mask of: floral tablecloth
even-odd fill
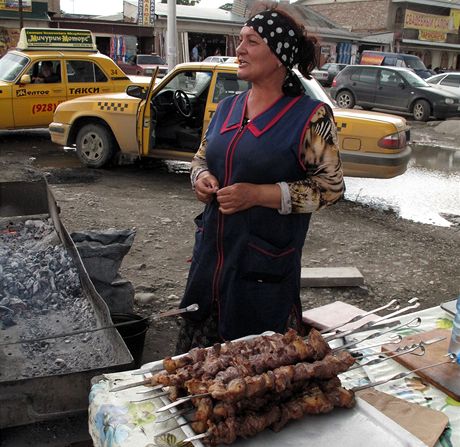
[[[164,405],[165,401],[160,398],[143,400],[154,394],[148,388],[143,386],[115,392],[109,392],[112,387],[142,380],[142,376],[132,374],[132,371],[104,375],[92,387],[89,398],[89,430],[95,447],[142,447],[165,446],[184,446],[183,439],[190,435],[179,428],[160,436],[155,435],[166,429],[175,427],[176,423],[174,419],[161,423],[156,422],[158,418],[164,418],[164,413],[155,413],[156,409]],[[449,417],[449,424],[435,447],[460,446],[460,403],[449,397],[441,391],[426,383],[414,374],[403,379],[375,387],[381,391],[420,405],[444,412]],[[363,367],[339,376],[345,387],[349,388],[377,380],[381,380],[407,370],[392,359],[377,365]],[[415,328],[404,328],[393,331],[403,336],[429,331],[438,328],[451,329],[453,318],[439,307],[435,307],[398,318],[402,323],[410,321],[417,316],[421,317],[421,325]],[[369,354],[381,348],[370,348],[362,351]],[[377,344],[380,338],[373,338],[371,344]],[[143,367],[151,367],[159,362],[152,362]],[[367,334],[361,333],[360,338]],[[382,337],[388,338],[388,334]]]

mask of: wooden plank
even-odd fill
[[[364,279],[360,271],[355,267],[322,267],[318,268],[301,268],[301,287],[332,287],[355,286],[359,286],[364,284]]]
[[[403,338],[399,344],[389,344],[382,346],[382,352],[393,354],[398,347],[412,344],[438,337],[446,337],[445,340],[426,346],[426,353],[422,356],[406,354],[393,359],[410,370],[438,363],[447,360],[446,353],[447,355],[451,334],[451,330],[443,329],[437,329],[430,331],[412,335]],[[434,386],[456,400],[460,402],[460,366],[454,363],[448,363],[427,369],[414,373],[421,377]]]

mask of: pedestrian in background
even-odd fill
[[[337,202],[343,195],[344,185],[333,114],[330,107],[307,96],[298,78],[292,70],[295,65],[303,75],[310,79],[310,72],[316,65],[315,40],[309,37],[304,27],[276,3],[264,2],[264,9],[250,18],[242,28],[237,53],[239,79],[251,82],[251,89],[238,95],[229,97],[220,102],[192,164],[191,178],[197,199],[206,204],[204,212],[196,218],[196,236],[192,262],[181,308],[198,302],[200,309],[186,317],[180,330],[176,352],[185,352],[196,346],[208,346],[216,342],[271,330],[283,333],[291,325],[301,331],[300,275],[302,250],[312,212]]]
[[[200,59],[199,53],[199,49],[198,44],[194,44],[196,45],[192,48],[191,60],[194,62],[198,62]]]

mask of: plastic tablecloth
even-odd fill
[[[163,418],[165,413],[155,413],[156,409],[165,404],[160,398],[148,399],[154,394],[146,387],[138,387],[116,392],[109,392],[112,387],[142,380],[142,376],[132,374],[133,371],[107,374],[93,385],[89,397],[89,430],[95,447],[143,447],[166,446],[184,446],[182,440],[188,437],[180,427],[161,436],[155,436],[160,432],[176,425],[174,419],[161,423],[157,423],[157,418]],[[449,417],[449,424],[437,443],[435,447],[460,446],[460,403],[451,398],[441,391],[426,383],[414,374],[403,379],[378,386],[376,389],[410,402],[444,412]],[[343,385],[348,388],[391,377],[396,374],[407,370],[392,359],[379,364],[356,369],[340,375]],[[402,328],[393,332],[405,336],[440,328],[451,329],[453,317],[439,307],[435,307],[397,318],[404,324],[417,316],[421,317],[421,324],[415,328]],[[377,352],[380,348],[364,348],[360,351],[369,354]],[[380,337],[372,339],[372,344],[378,343]],[[359,333],[361,338],[369,333]],[[153,366],[154,362],[143,366]],[[380,338],[387,339],[389,334]],[[304,445],[308,445],[307,439]]]

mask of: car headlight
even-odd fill
[[[445,98],[445,103],[448,104],[454,104],[455,102],[455,100],[451,98]]]

